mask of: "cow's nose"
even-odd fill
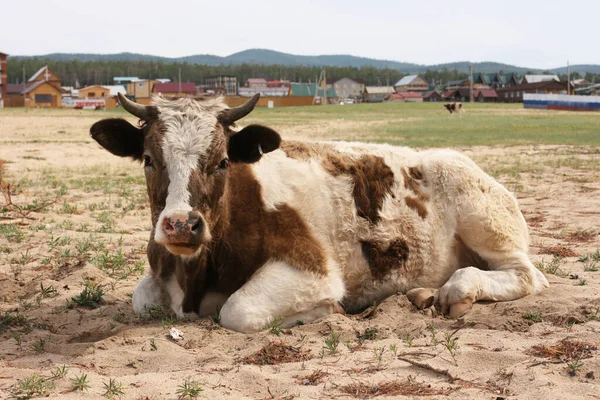
[[[203,225],[200,213],[196,211],[189,212],[176,213],[164,217],[162,228],[166,236],[168,243],[177,244],[190,244],[202,233]]]

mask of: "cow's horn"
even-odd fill
[[[124,109],[133,115],[141,119],[142,120],[147,121],[151,119],[152,115],[148,106],[144,106],[130,100],[119,91],[118,95],[120,102]]]
[[[257,93],[247,102],[243,105],[225,110],[219,115],[219,120],[225,125],[229,125],[242,118],[249,114],[255,107],[260,97],[260,93]]]

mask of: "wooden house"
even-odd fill
[[[519,102],[523,102],[523,94],[527,93],[544,94],[574,94],[574,90],[571,86],[570,93],[567,93],[567,82],[559,82],[555,80],[546,80],[532,83],[525,83],[515,86],[505,88],[501,88],[496,91],[498,95],[498,101],[512,103]]]
[[[0,108],[3,108],[5,105],[5,101],[7,97],[7,83],[8,85],[7,76],[7,65],[6,61],[8,54],[0,52]]]
[[[417,92],[424,93],[429,91],[429,84],[426,80],[422,78],[417,75],[410,75],[404,77],[397,82],[394,86],[396,93],[405,92]]]
[[[181,85],[177,82],[173,82],[165,83],[158,82],[154,84],[152,89],[152,93],[157,95],[161,95],[164,97],[196,97],[198,90],[194,82],[182,82]]]

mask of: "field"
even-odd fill
[[[127,117],[123,112],[0,109],[0,239],[0,398],[44,397],[69,399],[92,398],[162,399],[189,398],[225,399],[384,398],[411,397],[477,399],[518,398],[600,398],[596,379],[600,377],[600,192],[600,114],[524,110],[521,105],[467,105],[464,118],[449,118],[440,104],[375,104],[256,110],[242,123],[261,123],[277,129],[286,138],[375,141],[418,147],[451,147],[463,151],[517,195],[532,235],[531,258],[550,280],[551,287],[539,295],[503,303],[476,304],[464,318],[451,320],[416,310],[400,292],[358,316],[336,314],[320,321],[282,331],[276,323],[260,334],[245,335],[227,331],[211,320],[179,321],[158,308],[141,317],[133,315],[130,298],[137,281],[149,271],[144,250],[151,226],[142,166],[110,155],[89,138],[89,127],[101,117]],[[175,342],[167,337],[171,326],[183,331],[185,339]]]

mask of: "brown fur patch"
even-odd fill
[[[210,250],[209,265],[215,272],[217,290],[226,294],[233,293],[249,280],[252,275],[269,260],[277,260],[284,261],[300,270],[321,275],[326,275],[326,263],[324,251],[320,244],[311,234],[306,224],[295,210],[284,204],[274,211],[267,211],[262,200],[261,187],[247,164],[231,164],[228,183],[225,195],[227,199],[222,216],[224,223],[213,232],[214,240]]]
[[[416,167],[409,167],[408,171],[403,169],[402,172],[404,180],[404,187],[414,193],[414,195],[406,196],[405,201],[406,205],[417,212],[422,219],[426,218],[428,214],[428,210],[426,204],[429,199],[429,195],[423,192],[422,187],[425,183],[423,174],[420,168]]]
[[[330,144],[322,143],[305,142],[297,141],[282,141],[280,147],[281,150],[285,153],[287,157],[303,161],[325,157],[329,152],[334,151],[332,146]]]
[[[388,276],[391,270],[396,269],[401,269],[407,261],[410,252],[408,246],[404,240],[396,239],[390,243],[389,247],[386,250],[382,250],[377,243],[371,242],[362,242],[362,250],[368,262],[371,271],[371,275],[376,279],[381,280]]]
[[[324,168],[327,172],[334,176],[338,176],[343,174],[351,176],[353,183],[353,194],[358,216],[366,219],[371,223],[376,224],[380,218],[378,214],[382,207],[385,195],[392,195],[392,186],[394,182],[394,175],[390,167],[387,165],[382,157],[371,155],[362,155],[358,160],[351,157],[337,154],[330,154],[322,160]]]

